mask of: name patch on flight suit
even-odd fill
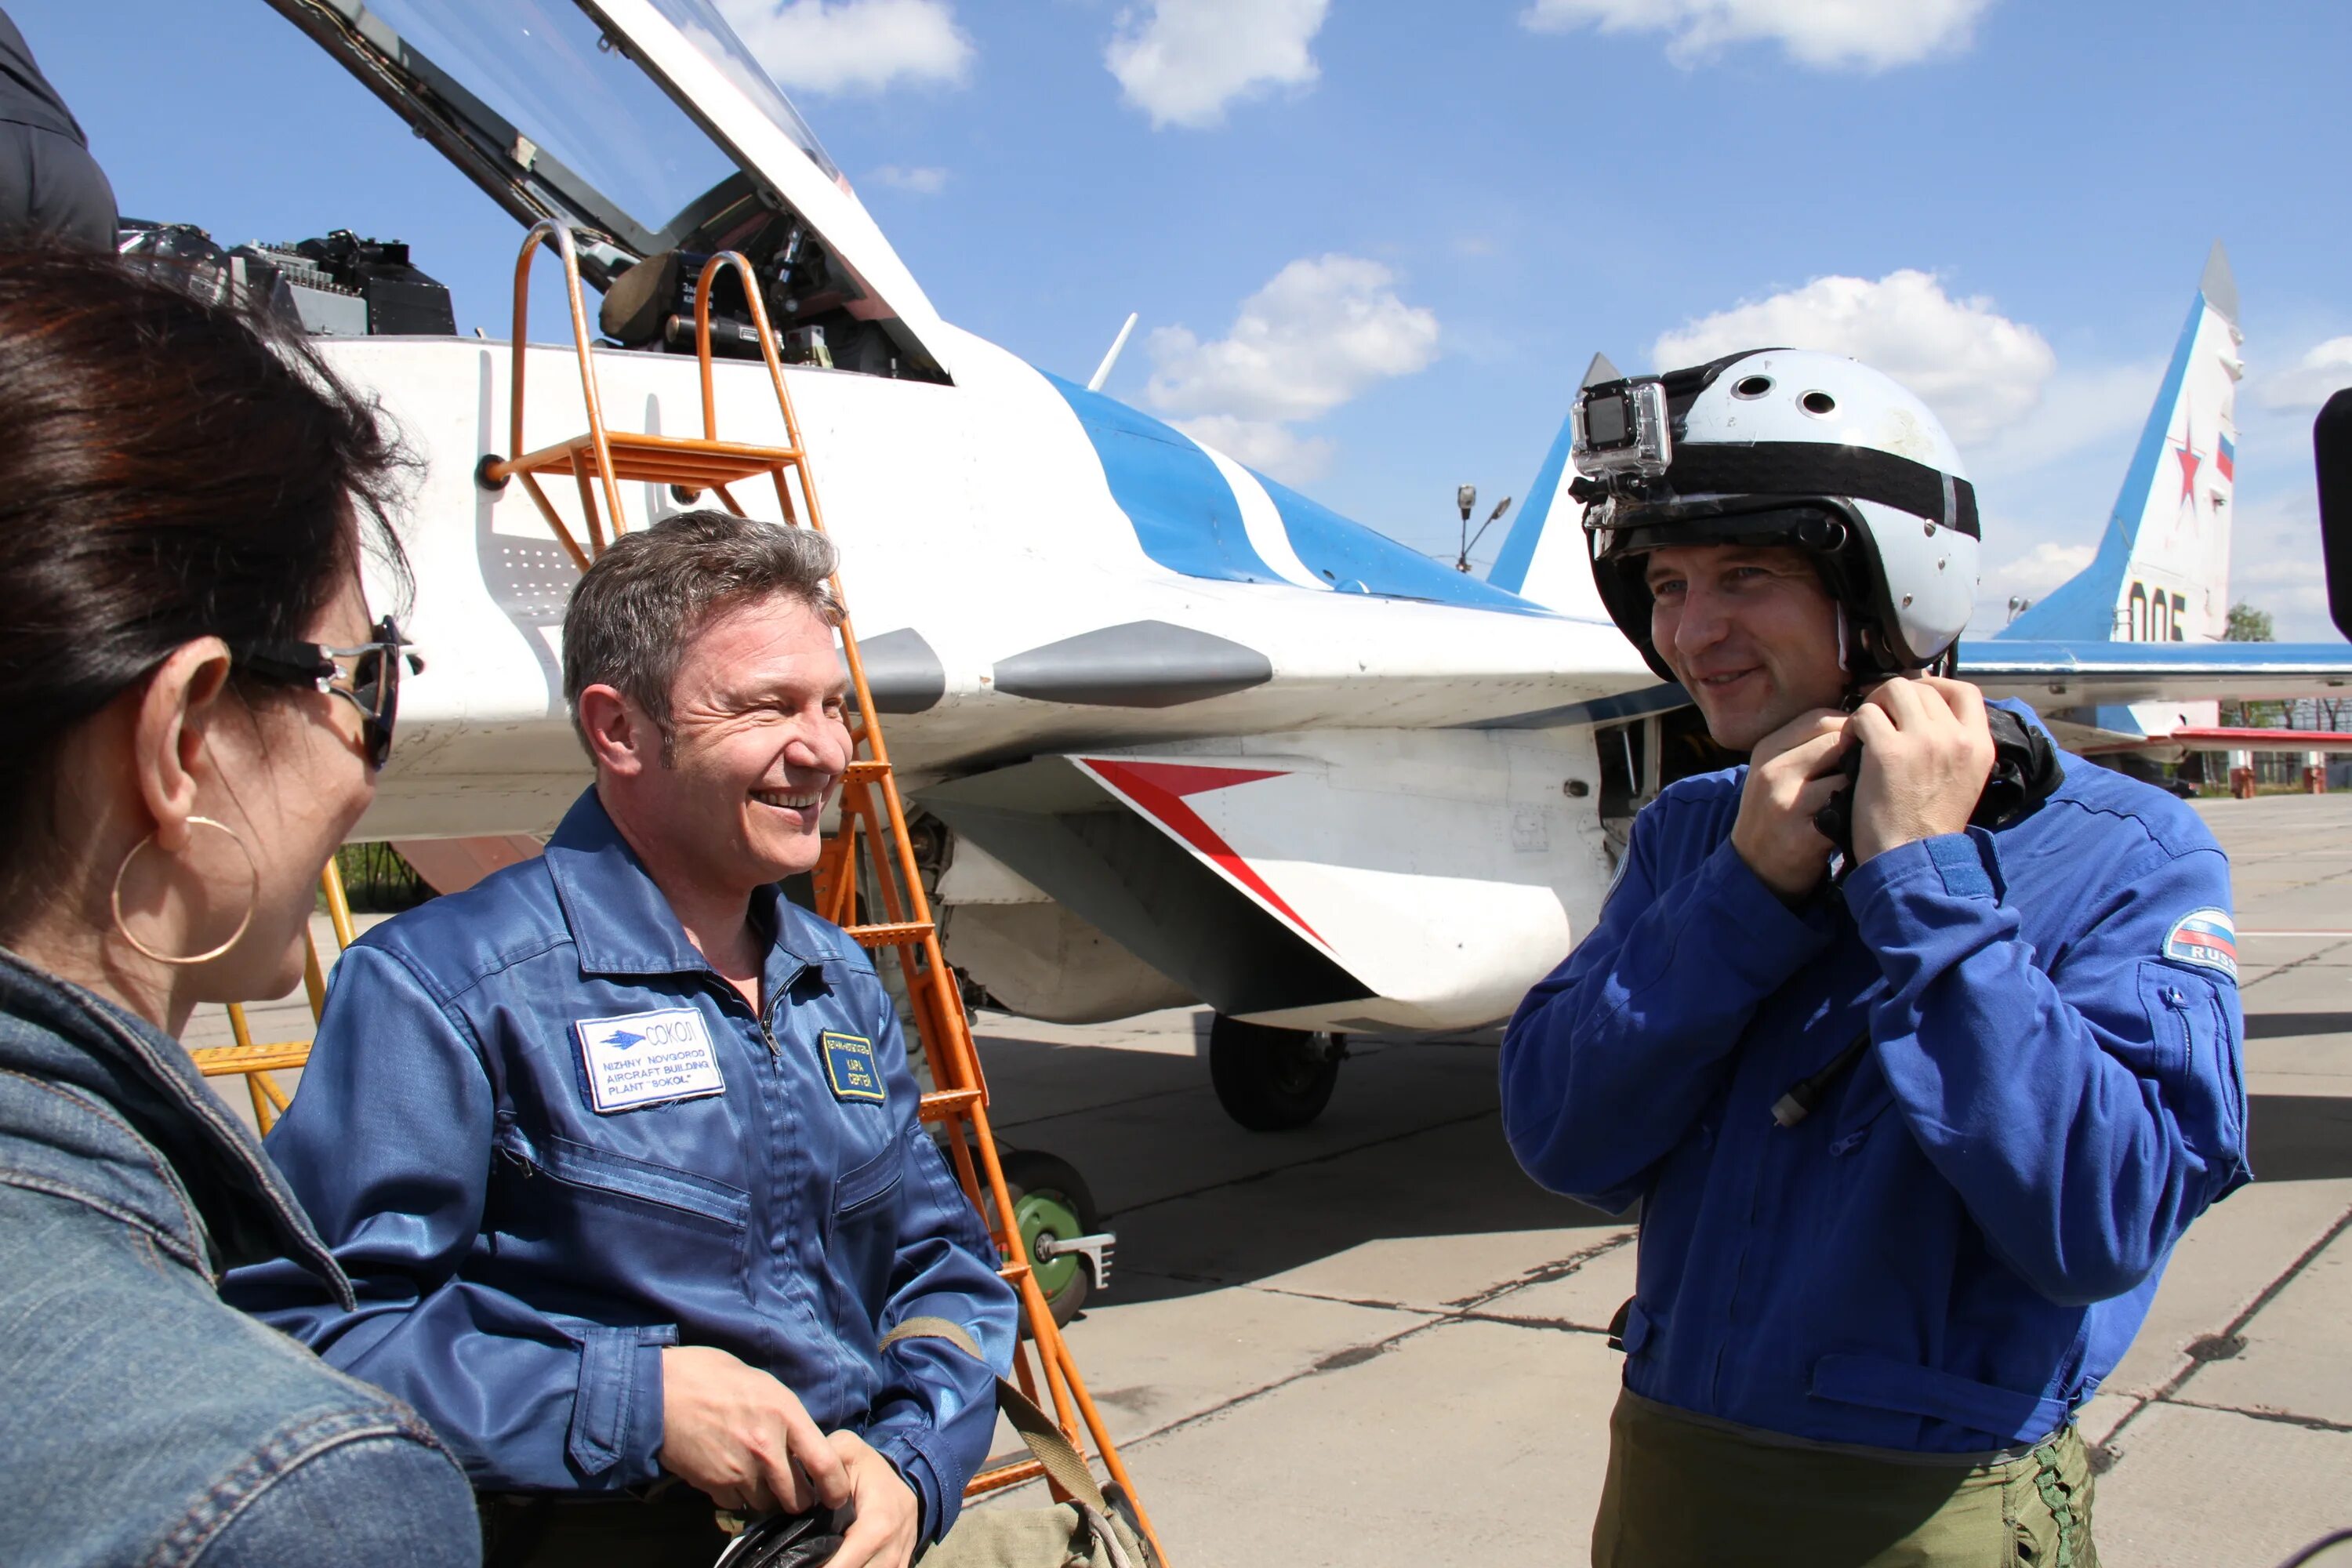
[[[862,1037],[829,1031],[821,1037],[830,1083],[837,1100],[883,1103],[886,1091],[871,1042]]]
[[[704,1018],[693,1008],[677,1008],[575,1022],[573,1026],[585,1063],[593,1109],[601,1115],[650,1104],[724,1093],[724,1083]]]

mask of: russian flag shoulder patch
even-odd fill
[[[2239,975],[2234,924],[2228,911],[2209,906],[2185,915],[2172,925],[2163,943],[2163,955],[2174,961],[2220,971],[2235,983]]]

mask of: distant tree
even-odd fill
[[[2220,721],[2226,728],[2281,728],[2288,726],[2287,704],[2280,702],[2222,702],[2220,710]],[[2275,642],[2273,619],[2270,613],[2240,602],[2230,606],[2224,640],[2238,642]]]
[[[2242,602],[2230,606],[2224,640],[2235,642],[2275,642],[2273,619],[2270,614]]]

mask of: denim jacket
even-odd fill
[[[147,1024],[0,951],[0,1555],[14,1568],[57,1564],[452,1568],[478,1562],[478,1530],[463,1474],[415,1413],[219,1300],[215,1281],[228,1264],[288,1254],[348,1300],[349,1286],[258,1147],[205,1087],[182,1047]]]
[[[987,1235],[924,1129],[895,1012],[866,955],[840,930],[763,889],[753,914],[770,936],[760,1012],[704,960],[591,789],[570,811],[543,855],[375,927],[339,962],[301,1089],[268,1146],[356,1285],[356,1310],[288,1265],[239,1271],[229,1298],[297,1333],[337,1364],[397,1392],[427,1415],[484,1490],[610,1495],[656,1481],[663,1437],[662,1348],[714,1345],[778,1377],[823,1428],[858,1430],[919,1496],[926,1536],[944,1534],[995,1430],[995,1373],[1010,1364],[1017,1310]],[[986,1366],[936,1339],[878,1346],[888,1327],[922,1314],[963,1324],[991,1358]]]

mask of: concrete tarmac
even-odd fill
[[[977,1026],[1003,1139],[1067,1158],[1083,1172],[1120,1237],[1112,1283],[1067,1333],[1177,1568],[1583,1563],[1621,1361],[1604,1343],[1608,1318],[1633,1289],[1633,1229],[1536,1187],[1517,1169],[1499,1131],[1494,1039],[1359,1043],[1325,1116],[1295,1134],[1250,1134],[1224,1119],[1208,1085],[1204,1015],[1177,1012],[1080,1030],[983,1013]],[[2200,804],[2234,864],[2255,1182],[2202,1217],[2179,1248],[2138,1342],[2082,1418],[2099,1461],[2095,1538],[2107,1568],[2264,1568],[2334,1528],[2352,1527],[2352,795]]]

